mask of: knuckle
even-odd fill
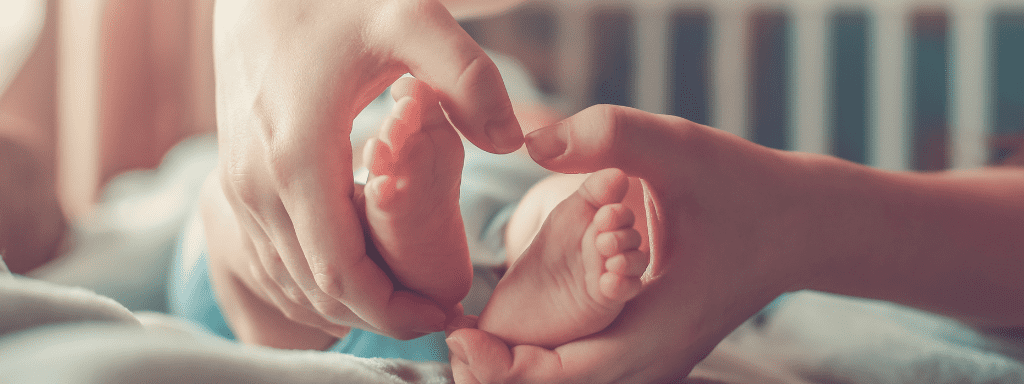
[[[294,182],[299,176],[300,167],[298,165],[300,162],[299,155],[308,152],[293,150],[282,150],[275,154],[274,159],[268,166],[271,179],[278,188],[286,188]]]
[[[328,297],[321,297],[320,299],[311,301],[314,308],[317,312],[323,315],[326,319],[330,319],[336,321],[342,321],[349,317],[350,311],[344,305],[339,302],[335,301]]]
[[[260,187],[253,177],[237,177],[233,180],[225,181],[226,184],[225,191],[232,191],[228,196],[233,196],[246,207],[254,207],[259,206],[262,195],[260,191]]]
[[[379,28],[373,28],[374,32],[383,33],[393,39],[405,37],[410,28],[416,28],[409,23],[424,19],[426,15],[431,15],[432,10],[431,5],[438,2],[430,0],[389,0],[384,2],[378,7],[381,17],[379,22],[389,27]]]
[[[309,325],[310,321],[309,317],[307,312],[300,307],[294,304],[288,304],[281,308],[281,313],[289,320],[296,323],[304,324]]]
[[[482,52],[470,51],[468,52],[462,52],[464,57],[462,57],[459,63],[458,77],[457,84],[459,88],[467,89],[472,94],[483,90],[482,88],[490,86],[490,82],[480,81],[480,79],[487,79],[500,78],[497,68],[491,59]],[[505,113],[510,112],[509,110],[499,111]],[[511,109],[511,103],[506,107]]]
[[[285,297],[295,303],[302,303],[306,298],[304,292],[293,282],[289,279],[279,279],[278,282]]]
[[[601,128],[605,131],[614,130],[621,126],[622,106],[603,104],[598,104],[585,109],[583,113],[587,116],[590,124]]]
[[[415,20],[427,14],[431,10],[430,7],[434,1],[426,0],[402,0],[400,1],[391,1],[392,9],[394,13],[393,15],[400,18],[400,20]]]
[[[262,286],[264,290],[268,290],[272,287],[277,287],[276,283],[266,272],[262,264],[258,262],[251,263],[249,268],[250,274],[257,283]]]
[[[593,106],[588,108],[582,112],[584,118],[583,122],[586,126],[586,134],[597,139],[592,141],[601,151],[606,151],[619,147],[614,145],[620,138],[628,125],[624,117],[625,107],[614,105],[601,104]]]
[[[340,274],[328,272],[316,273],[314,279],[320,291],[333,298],[340,298],[344,297],[345,293],[343,286],[343,282]]]

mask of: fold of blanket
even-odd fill
[[[401,383],[436,384],[452,382],[450,369],[446,364],[413,362],[393,359],[366,359],[338,353],[281,350],[237,344],[208,334],[198,328],[162,314],[152,313],[134,314],[115,301],[85,289],[68,287],[10,274],[0,258],[0,368],[4,381],[23,383],[188,383],[197,382],[240,383]]]

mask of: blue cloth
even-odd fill
[[[171,314],[201,325],[211,332],[224,338],[234,340],[234,336],[227,324],[216,301],[210,281],[205,238],[197,215],[194,216],[181,237],[172,267],[168,290],[168,303]],[[402,341],[353,328],[351,332],[327,350],[369,358],[398,358],[416,361],[431,361],[448,362],[448,352],[443,332],[430,334],[413,340]]]

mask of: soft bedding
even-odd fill
[[[170,255],[180,246],[189,246],[178,237],[195,205],[188,196],[196,193],[215,156],[212,137],[187,140],[172,151],[158,170],[128,174],[112,182],[90,222],[76,223],[70,254],[27,277],[0,275],[0,373],[12,382],[279,382],[418,383],[451,382],[446,364],[360,358],[339,353],[283,351],[243,346],[218,338],[193,324],[161,314],[146,312],[165,308],[163,297]],[[896,305],[811,292],[798,292],[779,299],[730,335],[692,373],[689,382],[755,383],[1024,383],[1024,366],[1013,356],[1024,356],[1018,345],[981,334],[955,321]],[[490,175],[475,182],[472,196],[463,196],[463,204],[468,207],[467,230],[473,234],[474,259],[478,264],[475,288],[466,304],[467,312],[478,312],[495,281],[486,265],[500,262],[499,219],[508,208],[508,190],[495,183],[508,181],[499,176],[509,163],[474,153],[467,157],[467,172]]]
[[[207,137],[186,141],[172,151],[158,170],[128,173],[109,184],[94,216],[73,224],[67,255],[26,277],[12,276],[0,261],[0,381],[23,383],[168,383],[193,382],[254,383],[451,383],[450,368],[444,363],[362,358],[331,352],[287,351],[241,345],[216,337],[192,323],[154,312],[167,310],[165,283],[172,253],[181,245],[181,231],[194,208],[194,198],[203,179],[215,163],[214,139]],[[688,382],[758,383],[1024,383],[1024,366],[1013,356],[1024,356],[1019,345],[979,333],[957,322],[895,305],[802,291],[778,300],[727,337],[692,373]],[[474,193],[463,195],[462,206],[476,269],[475,288],[465,304],[468,313],[479,312],[497,278],[488,269],[503,262],[501,224],[525,189],[546,173],[531,163],[473,152],[467,153],[465,175],[480,175],[462,184]],[[515,67],[500,59],[512,95],[538,102],[538,97]],[[374,101],[370,112],[357,118],[356,127],[374,127],[390,108],[387,97]],[[365,140],[368,131],[356,131],[354,142]]]
[[[0,275],[0,370],[3,382],[22,383],[385,383],[452,383],[449,366],[439,363],[360,358],[345,354],[311,351],[287,351],[236,344],[210,335],[192,325],[158,313],[134,314],[113,300],[84,289],[63,286],[10,274],[4,270]]]

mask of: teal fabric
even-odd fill
[[[174,315],[201,325],[212,333],[230,340],[236,339],[223,317],[213,292],[209,277],[205,239],[199,238],[203,232],[186,230],[178,244],[168,289],[169,310]],[[398,358],[416,361],[431,361],[448,362],[448,352],[443,332],[431,334],[412,340],[402,341],[358,329],[353,329],[348,335],[333,345],[328,351],[339,352],[367,358]],[[200,252],[197,262],[190,268],[182,268],[182,261],[188,252]]]
[[[344,338],[340,340],[328,350],[331,351],[355,355],[361,357],[398,358],[416,361],[431,361],[448,362],[448,351],[443,332],[434,333],[412,340],[403,341],[362,330],[353,328],[351,332]]]

